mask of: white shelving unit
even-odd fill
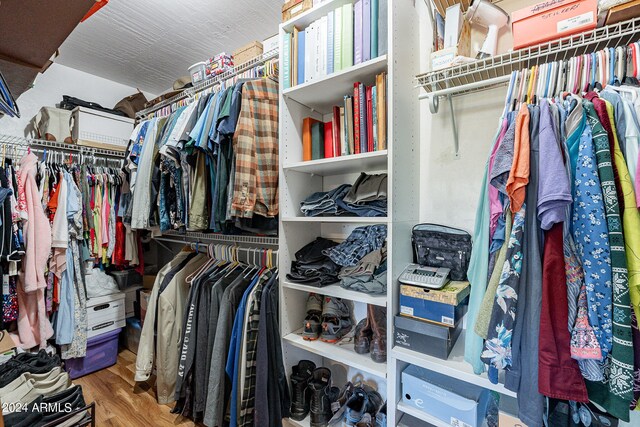
[[[406,83],[419,73],[419,36],[418,17],[413,0],[380,0],[380,7],[387,8],[387,53],[321,79],[281,91],[280,102],[280,231],[279,235],[280,301],[280,322],[285,367],[289,375],[293,365],[303,358],[332,369],[334,385],[341,387],[345,381],[363,380],[376,386],[387,402],[389,425],[397,425],[396,407],[399,387],[398,364],[391,349],[394,315],[399,311],[397,277],[412,258],[410,240],[411,227],[418,222],[419,150],[418,89]],[[386,295],[374,296],[341,288],[338,284],[320,288],[287,282],[286,276],[297,251],[320,236],[338,241],[347,237],[355,227],[372,224],[387,224],[388,286]],[[374,83],[376,74],[387,70],[388,133],[386,150],[361,154],[302,162],[302,122],[306,116],[327,122],[333,106],[342,104],[344,95],[353,94],[353,82]],[[356,323],[366,316],[366,303],[387,307],[387,363],[376,363],[368,356],[355,353],[352,344],[330,344],[318,341],[305,341],[299,333],[303,325],[306,300],[310,292],[342,298],[352,304]],[[354,183],[360,172],[375,173],[388,172],[388,213],[386,218],[319,217],[309,218],[303,216],[299,209],[301,201],[313,192],[326,191],[344,183]],[[314,21],[352,0],[328,0],[280,26],[281,52],[285,32],[291,32],[294,26],[301,30]],[[308,426],[309,419],[299,422],[288,420],[289,425]],[[281,55],[280,71],[284,69]]]

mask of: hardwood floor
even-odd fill
[[[85,399],[87,403],[96,402],[96,426],[128,427],[167,426],[192,426],[196,425],[190,420],[170,413],[171,407],[166,405],[159,405],[156,399],[154,387],[147,384],[136,384],[134,380],[135,364],[136,355],[128,350],[121,350],[116,365],[73,381],[74,383],[82,385]]]

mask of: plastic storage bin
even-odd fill
[[[116,364],[118,353],[118,338],[121,328],[87,339],[87,352],[85,358],[80,358],[68,359],[65,363],[65,368],[72,380],[100,370]]]
[[[72,112],[71,116],[72,120],[71,132],[73,141],[77,144],[83,146],[120,151],[125,151],[128,145],[129,139],[134,128],[134,120],[129,118],[83,107],[76,107]]]
[[[192,84],[194,85],[204,80],[205,78],[206,66],[206,62],[199,62],[194,64],[188,68],[188,72],[191,79]]]

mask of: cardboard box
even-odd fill
[[[87,299],[87,338],[91,338],[125,327],[126,312],[125,307],[125,294],[123,292]]]
[[[279,50],[279,36],[280,35],[276,34],[262,41],[263,49],[263,53],[269,52],[275,50]]]
[[[482,426],[490,399],[490,390],[458,380],[411,364],[402,373],[402,394],[404,402],[452,426],[461,426],[478,427]]]
[[[595,28],[597,24],[597,0],[555,0],[536,4],[514,12],[511,15],[514,49],[535,45],[563,37],[584,32]]]
[[[82,146],[120,151],[125,151],[128,145],[129,139],[134,127],[134,119],[129,118],[83,107],[76,107],[72,112],[72,138],[75,143]]]
[[[443,49],[431,53],[431,71],[435,71],[452,66],[455,59],[459,57],[471,58],[471,24],[465,20],[463,22],[462,30],[458,39],[458,43],[456,46]]]
[[[612,7],[607,11],[607,15],[605,21],[605,25],[610,25],[634,18],[640,16],[640,0],[636,0]]]
[[[449,48],[458,46],[458,40],[462,30],[463,24],[465,20],[459,3],[457,3],[447,8],[445,19],[444,42],[444,48]]]
[[[235,65],[240,65],[249,61],[255,58],[263,53],[263,45],[258,41],[254,41],[238,49],[233,52],[233,60]]]
[[[149,275],[145,274],[143,277],[142,283],[142,287],[145,289],[151,290],[154,286],[157,275]]]
[[[499,413],[499,424],[498,422],[499,427],[528,427],[520,419],[514,416],[501,411]]]
[[[287,21],[308,10],[313,7],[313,0],[291,0],[283,4],[282,9],[282,18],[283,22]]]
[[[401,291],[408,295],[427,300],[452,305],[459,305],[466,297],[470,295],[470,283],[467,281],[450,281],[449,283],[439,290],[431,289],[410,285],[401,285]]]
[[[459,336],[462,331],[462,320],[453,328],[451,328],[398,315],[394,318],[394,338],[395,346],[405,348],[425,354],[443,359],[447,359]]]
[[[125,314],[126,318],[134,317],[137,314],[139,314],[139,302],[138,295],[139,297],[139,292],[142,288],[142,286],[134,286],[124,291],[125,295]]]
[[[421,299],[401,294],[400,297],[400,312],[403,316],[410,317],[448,327],[454,327],[465,315],[468,303],[468,299],[456,306]]]

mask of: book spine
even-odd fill
[[[341,142],[340,114],[340,109],[337,105],[333,107],[332,123],[334,155],[336,156],[340,156],[342,151],[341,150],[342,145]]]
[[[354,48],[353,63],[358,64],[363,61],[363,10],[364,0],[357,0],[353,5],[354,20],[353,41],[353,50]]]
[[[371,59],[371,30],[372,26],[371,15],[371,0],[363,0],[362,36],[362,60],[363,62],[367,61]]]
[[[343,69],[353,66],[353,37],[354,33],[353,22],[353,4],[349,3],[343,6],[342,21],[343,25],[342,44],[342,69]]]
[[[360,83],[354,83],[354,105],[353,107],[354,111],[353,115],[354,125],[354,140],[355,154],[359,154],[361,151],[361,134],[360,127],[361,117],[360,111],[361,107],[360,98]]]
[[[334,12],[334,72],[339,72],[342,68],[342,29],[343,25],[342,21],[342,7],[338,7]]]
[[[320,20],[317,20],[315,26],[315,58],[314,56],[315,62],[315,69],[314,78],[319,79],[322,75],[322,26]]]
[[[320,49],[319,47],[320,55],[320,76],[324,78],[327,74],[328,60],[327,46],[328,32],[328,16],[323,16],[320,21]]]
[[[377,86],[373,86],[372,91],[372,101],[373,115],[372,113],[373,119],[373,142],[374,140],[373,148],[374,152],[379,150],[378,145],[378,127],[377,104]]]
[[[367,152],[371,152],[374,151],[373,130],[373,116],[372,93],[372,87],[368,86],[366,88],[366,110],[367,118],[366,122],[367,142]]]
[[[291,34],[286,32],[284,36],[283,63],[284,68],[283,73],[283,88],[287,89],[291,87]]]
[[[366,96],[364,86],[362,83],[359,83],[359,91],[358,89],[359,97],[359,113],[360,119],[359,123],[360,143],[360,148],[361,152],[366,152],[367,148],[367,144],[366,119]]]
[[[327,32],[327,74],[330,74],[334,72],[334,43],[335,39],[334,28],[334,11],[330,11],[328,15]]]
[[[346,155],[350,154],[349,147],[348,128],[348,124],[346,120],[346,112],[347,110],[346,105],[346,101],[348,97],[345,97],[345,106],[340,107],[340,129],[342,130],[341,135],[342,142],[341,151],[341,155]]]
[[[312,118],[305,118],[303,121],[303,133],[302,137],[303,149],[303,161],[308,161],[312,159],[312,141],[311,130]]]
[[[301,30],[298,34],[298,53],[297,57],[298,63],[298,75],[297,84],[303,84],[305,81],[305,60],[306,62],[305,53],[305,40],[306,32]]]
[[[334,157],[333,132],[333,122],[324,123],[324,158],[329,158]]]
[[[307,27],[305,35],[305,53],[304,57],[305,65],[304,64],[305,72],[305,82],[310,82],[313,78],[312,60],[313,52],[313,42],[314,38],[313,31],[313,24]]]
[[[371,0],[371,32],[370,39],[371,47],[370,58],[374,58],[378,57],[378,36],[379,4],[379,0]]]

